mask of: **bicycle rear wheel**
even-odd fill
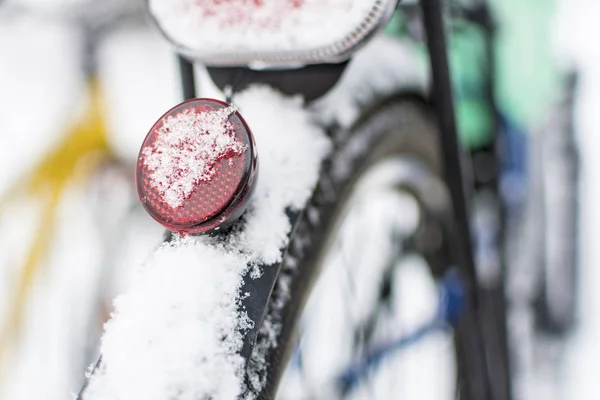
[[[415,98],[398,97],[379,104],[349,132],[339,132],[334,135],[336,148],[331,159],[324,168],[317,188],[294,232],[249,364],[248,386],[263,399],[275,398],[281,379],[280,399],[303,398],[390,398],[398,395],[397,370],[418,372],[406,362],[417,357],[397,350],[402,346],[390,346],[397,364],[382,356],[375,369],[371,367],[339,387],[348,368],[381,344],[398,342],[398,338],[423,326],[430,328],[429,353],[425,357],[428,373],[439,367],[440,379],[435,398],[454,398],[457,390],[455,379],[467,351],[463,346],[454,347],[451,334],[433,321],[439,321],[439,311],[435,284],[449,265],[447,233],[443,226],[447,222],[451,207],[444,186],[439,179],[441,165],[434,122],[431,114],[423,103]],[[299,363],[304,367],[299,381],[297,372]],[[410,393],[420,398],[424,395],[416,389]],[[418,286],[420,290],[411,290],[411,285]],[[427,384],[432,389],[431,378]]]

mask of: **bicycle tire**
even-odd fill
[[[408,157],[417,161],[432,174],[439,177],[441,173],[441,163],[433,115],[423,101],[413,96],[398,96],[379,103],[365,113],[353,127],[346,132],[340,131],[333,133],[335,148],[333,154],[324,167],[317,187],[305,210],[315,210],[320,218],[311,218],[308,211],[300,217],[293,234],[277,280],[289,280],[289,296],[282,307],[281,298],[282,294],[279,285],[275,285],[265,319],[278,318],[282,330],[276,336],[277,347],[267,348],[272,339],[267,332],[259,331],[254,351],[250,361],[250,369],[262,363],[266,365],[259,388],[258,399],[275,399],[277,388],[294,345],[294,332],[303,307],[322,267],[323,256],[336,222],[357,180],[376,162],[390,156]],[[347,153],[359,149],[363,151],[346,165],[346,175],[339,172],[340,163],[347,163]],[[429,205],[433,208],[451,207],[449,203]],[[256,355],[261,347],[267,349],[266,354]]]

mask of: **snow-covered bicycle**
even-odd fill
[[[102,339],[101,354],[78,398],[87,399],[382,398],[420,398],[509,399],[510,391],[502,275],[496,281],[494,302],[488,301],[490,288],[482,284],[474,262],[468,204],[470,183],[464,168],[456,127],[446,48],[443,7],[439,0],[422,0],[420,5],[430,58],[431,82],[409,42],[376,35],[396,11],[396,0],[175,1],[148,0],[153,20],[182,56],[180,69],[187,100],[168,111],[151,129],[142,146],[137,163],[137,189],[145,210],[168,229],[164,242],[140,270],[136,283],[115,301],[115,310]],[[207,66],[200,88],[216,98],[197,98],[193,61]]]

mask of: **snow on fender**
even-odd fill
[[[331,144],[322,128],[316,125],[299,98],[287,98],[267,87],[255,86],[236,96],[236,106],[243,112],[248,125],[252,126],[257,148],[260,152],[261,175],[240,228],[224,237],[180,237],[159,247],[140,270],[136,281],[128,292],[116,298],[112,319],[107,323],[101,346],[102,363],[91,379],[84,398],[88,400],[129,399],[161,400],[176,397],[181,400],[194,400],[208,396],[215,399],[236,399],[244,390],[244,363],[239,355],[245,330],[253,324],[239,306],[243,294],[239,292],[244,278],[252,267],[261,264],[269,265],[280,261],[291,226],[285,209],[297,210],[304,206],[316,184],[321,163],[331,148]]]

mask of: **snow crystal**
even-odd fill
[[[198,182],[203,181],[209,181],[215,173],[214,166],[216,162],[224,157],[242,153],[246,150],[246,146],[236,139],[233,125],[227,118],[236,111],[232,106],[225,108],[197,113],[192,107],[172,116],[167,116],[158,130],[156,140],[150,145],[142,148],[143,162],[151,172],[150,182],[159,191],[164,201],[173,208],[181,206],[186,198],[191,194]]]
[[[203,54],[220,54],[238,51],[248,53],[260,51],[296,51],[309,50],[330,45],[341,40],[361,26],[368,17],[379,16],[383,2],[389,10],[394,5],[378,0],[235,0],[224,1],[203,0],[149,0],[150,9],[164,32],[178,44]]]
[[[281,260],[291,226],[285,209],[299,209],[307,201],[317,181],[321,162],[330,149],[329,139],[304,108],[300,98],[287,98],[267,87],[254,86],[233,99],[253,131],[260,160],[260,177],[244,222],[226,237],[178,237],[171,243],[163,244],[144,265],[130,290],[115,300],[115,313],[105,328],[101,349],[103,360],[100,368],[91,379],[85,396],[85,400],[101,400],[139,398],[147,400],[174,398],[181,400],[213,399],[236,399],[243,391],[243,359],[239,356],[244,332],[254,324],[240,307],[243,276],[258,264],[268,265]]]

